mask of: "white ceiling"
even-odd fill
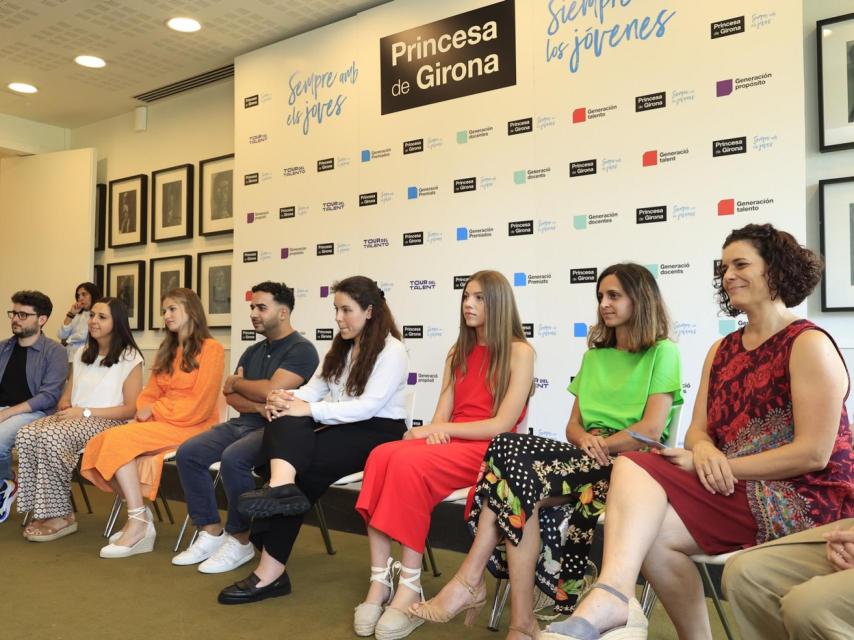
[[[123,113],[142,104],[131,97],[232,63],[236,56],[294,35],[328,24],[389,1],[379,0],[0,0],[0,112],[52,125],[73,128]],[[192,16],[203,24],[201,32],[183,35],[166,28],[165,21],[174,16]],[[75,55],[96,55],[108,61],[104,69],[86,69],[73,62]],[[26,96],[14,93],[6,87],[10,81],[33,83],[40,92]]]

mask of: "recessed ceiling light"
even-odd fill
[[[201,24],[196,20],[192,18],[182,17],[175,17],[168,20],[167,25],[170,28],[177,31],[186,33],[195,32],[201,29]]]
[[[82,66],[93,68],[101,68],[106,66],[106,62],[102,59],[98,57],[89,55],[80,55],[74,59],[76,63]]]
[[[16,92],[29,94],[38,92],[38,90],[35,86],[25,83],[16,82],[8,83],[8,88]]]

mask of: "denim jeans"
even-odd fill
[[[44,417],[44,413],[40,411],[25,413],[19,414],[0,422],[0,482],[6,479],[11,479],[12,475],[11,462],[12,464],[12,450],[18,430],[25,425],[39,418]],[[6,409],[8,407],[0,407],[0,410]]]
[[[255,489],[255,481],[252,475],[253,467],[268,462],[260,455],[264,428],[241,423],[239,418],[214,426],[209,430],[184,442],[177,451],[176,462],[187,503],[188,512],[194,525],[198,527],[221,522],[209,468],[214,462],[220,461],[221,479],[228,502],[228,513],[225,528],[228,533],[238,533],[250,530],[250,521],[237,512],[237,502],[240,494]]]

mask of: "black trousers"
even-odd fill
[[[380,444],[401,439],[406,429],[404,421],[377,417],[364,421],[342,425],[327,426],[318,424],[310,417],[282,417],[265,426],[262,450],[264,457],[282,459],[293,465],[297,472],[296,483],[313,505],[324,494],[331,484],[340,478],[362,470],[371,451]],[[266,550],[270,555],[283,564],[287,563],[302,524],[304,515],[296,516],[279,516],[253,520],[250,539],[257,548]]]

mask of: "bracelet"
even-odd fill
[[[66,317],[70,319],[74,319],[76,315],[69,312],[67,314],[66,312]]]

